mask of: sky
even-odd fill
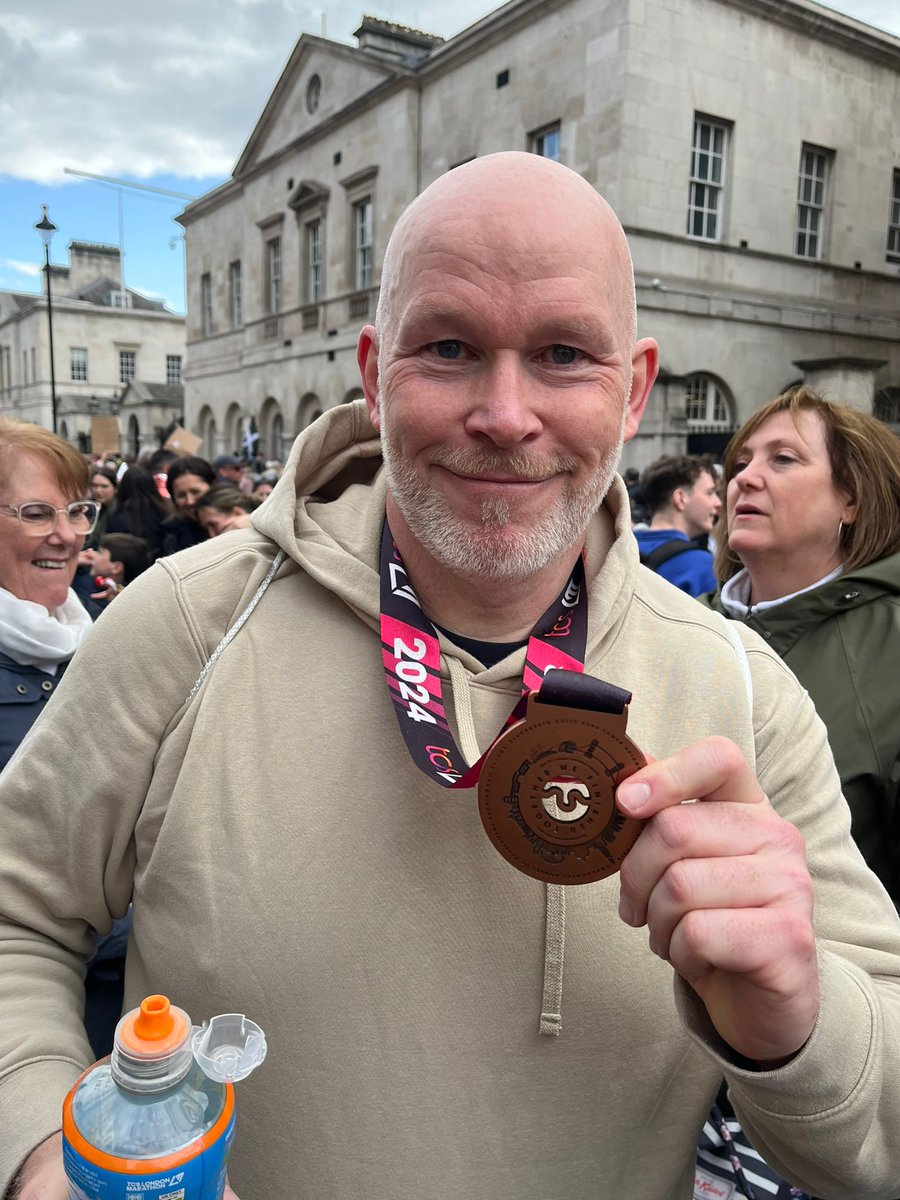
[[[295,0],[39,0],[0,0],[0,289],[38,293],[44,249],[34,228],[44,203],[57,230],[51,249],[52,262],[66,264],[68,243],[73,240],[123,244],[125,283],[184,312],[184,260],[180,226],[173,220],[186,201],[152,192],[123,188],[66,174],[66,169],[121,179],[191,196],[201,195],[229,176],[300,34],[307,32],[351,44],[362,13],[360,0],[330,0],[325,9]],[[497,7],[486,0],[368,0],[366,12],[449,38]],[[843,0],[833,5],[849,15],[900,36],[899,0]]]

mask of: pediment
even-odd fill
[[[314,180],[304,180],[295,188],[288,201],[288,207],[299,214],[320,206],[324,207],[328,199],[330,193],[328,188]]]
[[[355,101],[403,70],[392,64],[377,60],[364,51],[303,33],[299,40],[255,127],[234,169],[233,176],[237,178],[287,147],[303,135],[328,122]]]

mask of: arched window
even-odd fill
[[[321,401],[315,393],[307,393],[302,397],[298,407],[296,429],[301,430],[306,428],[322,414],[323,408]]]
[[[697,373],[689,376],[685,379],[684,403],[685,415],[689,429],[724,430],[733,428],[733,409],[731,401],[723,385],[711,375]]]
[[[128,433],[127,438],[130,453],[136,457],[140,454],[140,434],[139,425],[136,416],[132,414],[129,418],[128,423]]]
[[[281,412],[276,412],[271,421],[270,450],[271,457],[283,462],[285,458],[284,433],[284,421]]]

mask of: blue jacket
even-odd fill
[[[4,769],[12,755],[40,714],[49,697],[54,693],[68,663],[61,663],[55,675],[51,675],[34,666],[24,666],[0,652],[0,772]]]
[[[688,594],[696,597],[718,588],[713,569],[713,556],[706,550],[695,548],[676,555],[657,568],[657,573]],[[686,535],[674,529],[659,530],[635,529],[640,555],[645,556],[662,544],[678,539],[690,543]]]

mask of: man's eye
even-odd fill
[[[443,340],[432,344],[434,351],[438,357],[447,360],[454,360],[460,357],[462,353],[462,346],[459,341],[451,340]]]
[[[556,364],[563,365],[574,363],[577,359],[580,352],[571,346],[560,344],[556,344],[550,347],[549,354],[551,361]]]

